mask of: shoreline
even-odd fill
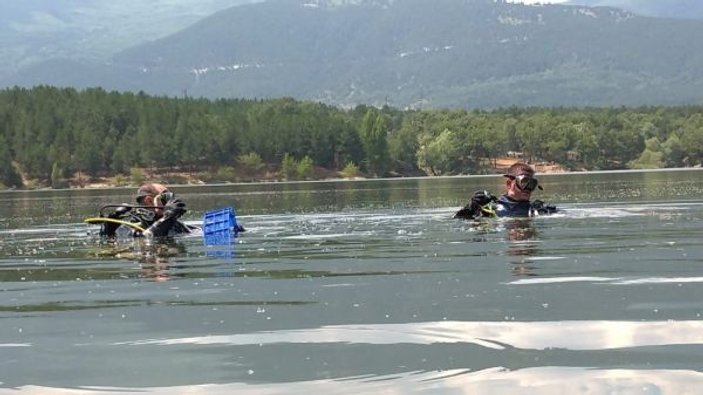
[[[282,184],[323,183],[363,182],[405,180],[440,179],[490,178],[499,176],[502,174],[498,172],[494,174],[455,175],[435,176],[381,177],[377,178],[358,177],[348,178],[329,178],[310,180],[265,180],[241,182],[193,183],[166,183],[166,185],[179,188],[238,186],[254,186],[259,185]],[[587,175],[592,174],[609,174],[632,173],[659,172],[702,171],[703,167],[680,167],[678,168],[634,169],[609,170],[575,171],[537,172],[538,176],[557,176],[577,174]],[[103,182],[87,183],[84,187],[52,188],[48,187],[29,189],[10,189],[0,190],[0,193],[17,192],[36,192],[59,191],[93,190],[93,191],[137,188],[138,184],[122,185],[114,185]]]
[[[444,177],[430,174],[426,169],[418,169],[410,174],[395,174],[385,177],[367,177],[357,171],[355,175],[346,174],[341,170],[334,170],[315,166],[304,180],[287,179],[278,168],[270,164],[262,168],[254,170],[246,167],[238,168],[231,175],[222,177],[208,172],[194,170],[188,171],[178,167],[161,167],[133,168],[131,174],[127,175],[123,174],[101,177],[92,177],[78,171],[70,177],[61,179],[51,185],[26,177],[17,164],[13,163],[21,177],[23,186],[19,188],[12,187],[3,190],[39,190],[88,189],[92,190],[136,187],[145,182],[156,182],[166,185],[189,185],[258,184],[294,182],[320,182],[374,180],[406,178]],[[538,174],[546,174],[571,172],[566,167],[554,162],[536,162],[524,161],[522,157],[510,156],[504,156],[499,158],[489,159],[483,159],[479,162],[481,171],[488,171],[488,174],[468,174],[456,176],[468,176],[504,174],[511,165],[519,161],[525,162],[533,167]]]

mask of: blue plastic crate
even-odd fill
[[[231,244],[237,236],[238,230],[235,211],[230,207],[206,212],[203,217],[203,237],[205,246],[226,246]]]

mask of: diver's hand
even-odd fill
[[[487,205],[497,200],[497,198],[488,192],[484,190],[475,192],[470,201],[466,206],[457,212],[454,216],[454,218],[469,219],[474,219],[482,216],[482,208]]]
[[[173,217],[178,218],[187,212],[185,203],[179,199],[174,198],[166,203],[163,208],[164,212],[164,217],[169,218]]]
[[[178,220],[183,214],[187,212],[185,203],[178,199],[174,198],[166,203],[162,208],[163,212],[163,216],[154,222],[144,231],[142,235],[148,238],[157,237],[163,237],[168,236],[173,229]]]
[[[531,209],[538,213],[539,214],[543,215],[544,214],[552,214],[558,211],[556,207],[557,206],[546,204],[541,200],[536,200],[531,203]]]
[[[497,198],[489,193],[488,191],[484,190],[475,192],[471,199],[471,207],[474,208],[479,209],[484,206],[488,204],[497,200]]]

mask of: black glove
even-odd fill
[[[537,199],[537,200],[532,201],[530,205],[532,209],[537,210],[542,209],[544,206],[544,202],[541,200]]]
[[[148,237],[163,237],[168,236],[172,229],[178,226],[177,220],[185,213],[187,212],[185,203],[178,199],[173,198],[163,206],[163,216],[154,222],[145,230],[144,235]]]
[[[166,203],[163,208],[164,212],[164,218],[179,218],[187,212],[185,203],[178,199],[174,198]]]
[[[454,218],[470,219],[474,219],[482,216],[482,208],[486,205],[497,200],[497,198],[488,192],[484,190],[475,192],[470,201],[466,206],[457,212],[454,216]]]
[[[479,191],[475,192],[471,200],[471,205],[479,209],[487,204],[497,200],[497,198],[492,195],[487,191],[483,190],[484,191]]]
[[[542,200],[536,200],[531,203],[530,208],[535,212],[541,215],[548,214],[552,214],[556,212],[557,212],[557,210],[556,206],[552,205],[545,204]]]

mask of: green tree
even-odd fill
[[[80,131],[78,145],[74,152],[74,156],[73,161],[79,170],[87,173],[92,176],[97,176],[105,162],[101,157],[101,153],[100,149],[102,145],[101,135],[94,130],[85,129]]]
[[[461,148],[456,134],[446,128],[440,135],[435,138],[427,136],[421,139],[420,146],[418,153],[418,167],[429,169],[433,175],[438,175],[449,174],[460,171],[461,157]]]
[[[6,187],[19,187],[23,186],[21,178],[15,170],[12,160],[10,149],[3,134],[0,134],[0,183]]]
[[[248,175],[250,180],[256,179],[256,174],[264,168],[265,164],[262,158],[259,154],[254,152],[249,153],[240,155],[237,158],[239,165],[244,168]]]
[[[308,179],[312,175],[314,162],[310,157],[306,155],[297,163],[296,168],[296,174],[299,179]]]
[[[65,178],[64,171],[57,162],[54,162],[52,166],[51,181],[51,187],[55,189],[62,188],[66,188],[68,185],[67,181]]]
[[[386,174],[389,164],[389,157],[387,137],[388,135],[388,127],[385,117],[376,110],[369,110],[363,118],[360,135],[365,155],[365,162],[369,172],[378,176],[382,176]]]
[[[586,168],[593,169],[601,169],[605,167],[606,158],[605,158],[599,145],[598,139],[594,131],[589,124],[583,123],[576,126],[577,133],[575,145],[575,150],[580,160]]]
[[[133,166],[136,166],[139,162],[140,153],[138,149],[139,147],[136,143],[136,131],[133,126],[129,126],[123,136],[115,144],[111,160],[111,169],[116,172],[127,174]]]
[[[237,180],[237,176],[234,168],[230,166],[223,166],[219,168],[214,176],[214,179],[219,182],[233,182]]]
[[[336,140],[334,156],[334,166],[338,168],[349,162],[360,163],[364,158],[364,149],[362,145],[358,130],[353,125],[351,121],[341,114],[338,114],[336,123],[335,134]]]
[[[352,162],[348,162],[345,166],[341,171],[341,175],[345,178],[354,178],[359,176],[360,174],[359,168]]]
[[[662,146],[657,137],[653,137],[646,140],[645,143],[646,147],[642,153],[637,159],[630,162],[628,167],[635,169],[641,169],[660,168],[664,166],[664,156],[662,152]]]
[[[666,140],[662,145],[662,151],[664,156],[664,160],[666,167],[679,167],[684,165],[685,152],[679,137],[673,132]]]
[[[133,185],[138,185],[142,184],[145,180],[145,175],[143,170],[137,167],[132,167],[130,170],[130,179]]]
[[[703,114],[695,114],[684,120],[682,124],[682,133],[680,139],[683,147],[685,147],[685,159],[686,165],[691,166],[697,165],[702,163],[701,159],[703,156]]]
[[[281,172],[286,180],[294,179],[293,178],[296,172],[297,163],[294,157],[288,153],[285,153],[283,158],[281,162]]]
[[[574,125],[570,123],[562,122],[546,133],[546,140],[544,147],[543,159],[556,162],[563,162],[566,160],[567,154],[572,145],[572,138],[576,133],[576,129]]]
[[[413,170],[417,168],[417,152],[419,148],[419,135],[423,133],[424,129],[424,124],[418,116],[412,115],[407,117],[401,126],[389,136],[388,143],[390,159],[394,161],[396,165],[404,169]]]

